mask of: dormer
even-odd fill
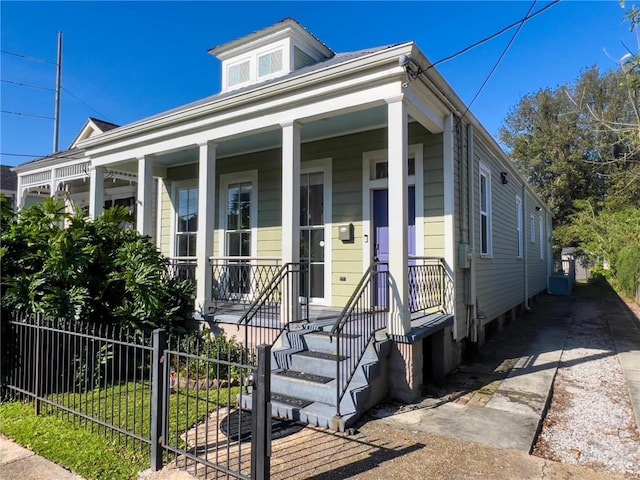
[[[244,87],[277,77],[283,76],[303,67],[325,60],[334,56],[334,52],[296,21],[288,18],[272,26],[239,39],[209,50],[209,53],[215,56],[222,61],[222,91],[229,91]]]

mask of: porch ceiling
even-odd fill
[[[317,139],[343,135],[351,132],[368,130],[387,124],[387,106],[378,106],[368,109],[325,118],[304,124],[301,134],[302,141],[307,142]],[[282,136],[280,128],[268,131],[250,133],[244,136],[222,141],[217,145],[217,157],[225,157],[237,155],[248,152],[280,148]],[[153,163],[159,166],[170,166],[198,162],[198,150],[196,146],[192,148],[158,155]]]

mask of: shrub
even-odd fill
[[[107,210],[93,221],[85,219],[81,213],[73,214],[66,213],[62,202],[47,198],[44,203],[14,213],[4,207],[0,209],[0,259],[2,266],[0,285],[2,307],[16,313],[29,314],[39,313],[46,319],[79,319],[105,324],[118,324],[142,330],[163,327],[174,331],[193,313],[193,285],[189,282],[176,280],[169,273],[167,259],[162,256],[148,238],[125,226],[134,220],[125,207],[115,207]]]
[[[616,265],[616,276],[620,290],[628,296],[635,297],[637,287],[640,283],[640,246],[629,246],[621,249],[618,255]]]

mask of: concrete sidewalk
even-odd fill
[[[388,406],[374,409],[373,416],[392,425],[440,435],[449,436],[465,441],[480,442],[494,447],[514,449],[529,453],[535,441],[551,397],[553,384],[575,307],[575,297],[542,297],[531,311],[506,326],[485,344],[474,362],[464,364],[445,380],[441,388],[428,390],[426,398],[417,404],[405,407]]]
[[[33,452],[16,444],[12,441],[4,437],[0,436],[0,480],[13,480],[17,479],[26,480],[83,480],[81,476],[76,475],[54,463],[39,456]]]

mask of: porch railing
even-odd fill
[[[330,333],[331,340],[336,342],[336,348],[337,358],[336,362],[337,416],[341,415],[340,404],[363,356],[375,332],[387,326],[387,312],[389,311],[388,264],[375,262],[369,266],[337,320]]]
[[[434,309],[445,310],[446,298],[446,284],[447,278],[444,259],[437,257],[412,257],[409,258],[408,277],[408,291],[410,312],[413,313]]]
[[[172,276],[182,280],[188,280],[195,283],[196,277],[197,260],[193,257],[171,257],[169,260],[169,271]]]
[[[216,303],[229,303],[249,307],[265,289],[278,273],[281,267],[279,258],[249,257],[229,256],[231,257],[209,257],[212,279],[212,300]]]

